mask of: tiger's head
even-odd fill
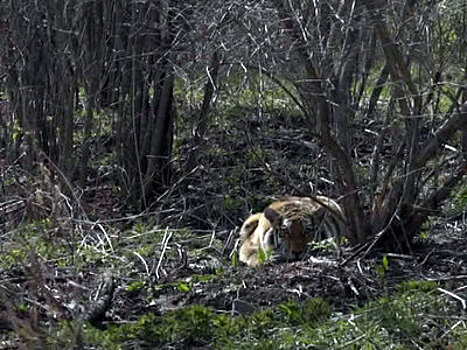
[[[269,244],[275,248],[276,259],[295,260],[300,259],[306,252],[308,244],[313,240],[313,236],[304,230],[304,226],[302,220],[299,218],[284,218],[275,210],[271,208],[265,208],[264,215],[271,223],[271,229],[265,234],[265,239]]]

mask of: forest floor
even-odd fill
[[[339,253],[328,244],[314,244],[302,260],[252,269],[238,262],[235,249],[238,236],[238,228],[249,213],[262,210],[274,196],[319,193],[337,197],[329,175],[332,163],[309,135],[299,119],[288,116],[258,120],[248,117],[235,119],[235,131],[229,130],[224,119],[221,127],[217,125],[201,147],[194,169],[184,169],[194,147],[181,139],[173,176],[180,180],[160,196],[156,204],[144,211],[125,207],[113,182],[119,170],[112,165],[99,163],[89,184],[79,195],[70,195],[56,171],[40,161],[33,171],[22,169],[20,160],[11,165],[0,157],[3,196],[0,205],[0,348],[43,348],[72,347],[128,348],[130,338],[136,348],[247,347],[263,344],[263,348],[275,348],[270,334],[279,327],[284,334],[275,344],[289,344],[288,348],[304,347],[318,336],[302,334],[304,328],[291,321],[298,317],[290,303],[297,301],[301,305],[317,298],[330,306],[330,325],[339,317],[347,324],[353,324],[351,314],[371,301],[384,300],[400,290],[401,282],[426,281],[436,288],[420,298],[427,298],[434,293],[446,305],[428,312],[435,313],[442,309],[453,318],[422,344],[434,344],[431,348],[451,346],[448,335],[459,329],[465,330],[455,340],[461,349],[467,338],[466,302],[467,298],[467,217],[446,205],[446,214],[430,222],[417,239],[412,251],[405,254],[394,254],[343,246]],[[341,343],[333,339],[337,331],[329,325],[330,340],[322,340],[318,348],[359,348],[376,340],[373,334],[343,335]],[[287,316],[287,322],[281,324],[276,318],[260,320],[261,312],[278,306]],[[147,317],[160,327],[158,331],[119,329],[127,325],[143,324]],[[187,326],[176,322],[186,316],[175,312],[190,309],[189,324],[197,325],[189,336],[178,329]],[[389,333],[380,344],[391,344],[393,334],[377,319],[378,334]],[[412,343],[422,330],[416,332],[399,334],[402,344]],[[236,340],[218,324],[225,324],[232,330],[243,329],[242,340]],[[357,142],[355,151],[370,155],[369,142]],[[433,318],[424,323],[414,317],[412,322],[422,328],[433,329]],[[216,312],[212,314],[189,308],[200,304]],[[221,329],[223,335],[216,334],[217,344],[206,328]],[[110,342],[112,327],[118,327],[119,339]],[[228,315],[245,323],[239,324],[213,315]],[[319,328],[307,318],[310,332]],[[203,315],[216,320],[204,323]],[[447,340],[442,343],[432,343],[439,337]],[[94,328],[81,327],[88,321]],[[389,138],[383,146],[390,150]],[[110,151],[103,149],[99,159]],[[157,334],[156,341],[147,334]],[[248,127],[249,134],[240,133]]]
[[[467,276],[467,241],[465,237],[467,224],[438,224],[437,232],[423,242],[418,242],[410,254],[373,254],[364,257],[362,253],[355,255],[354,249],[343,248],[339,259],[334,249],[312,251],[301,261],[266,266],[258,270],[241,265],[235,268],[231,266],[224,256],[216,252],[214,248],[200,255],[192,254],[182,257],[177,255],[165,260],[160,272],[159,287],[154,293],[153,310],[160,313],[192,304],[199,304],[212,307],[217,310],[238,314],[251,313],[265,307],[292,300],[306,300],[319,297],[327,301],[337,310],[343,311],[354,305],[359,305],[389,294],[400,282],[416,280],[434,281],[450,290],[462,287],[461,292],[465,299]],[[140,312],[137,307],[143,305],[146,296],[128,292],[119,294],[123,307],[120,311],[122,318],[130,318],[128,312]],[[384,268],[383,259],[388,261]]]
[[[362,251],[356,253],[356,248],[343,247],[339,255],[333,248],[318,246],[310,250],[304,260],[274,265],[267,265],[260,269],[253,269],[237,263],[228,256],[230,252],[222,252],[231,233],[199,235],[188,237],[186,232],[152,231],[133,232],[125,238],[140,241],[147,234],[151,237],[158,235],[159,243],[150,245],[154,258],[143,258],[140,244],[125,244],[124,239],[114,246],[115,251],[105,254],[83,250],[86,259],[76,259],[74,264],[62,267],[59,259],[50,259],[55,253],[47,252],[38,246],[36,252],[29,251],[22,264],[11,263],[13,252],[8,255],[10,268],[6,268],[4,259],[0,276],[2,283],[2,299],[7,301],[0,308],[0,329],[23,329],[32,345],[37,346],[38,329],[50,327],[58,320],[87,320],[102,329],[115,325],[136,322],[144,315],[151,314],[161,316],[195,305],[202,305],[222,314],[247,316],[292,301],[303,303],[318,298],[329,304],[333,314],[348,314],[354,307],[362,307],[371,301],[386,298],[395,293],[403,282],[416,281],[434,281],[440,298],[450,305],[450,316],[455,309],[461,320],[465,320],[467,269],[467,241],[465,237],[467,226],[465,222],[440,219],[432,228],[429,238],[420,239],[409,254],[372,253],[367,255]],[[160,346],[166,348],[181,348],[204,344],[192,339],[188,343],[183,339]],[[5,333],[1,349],[17,344]],[[111,287],[107,286],[106,274],[111,274]]]

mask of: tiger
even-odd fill
[[[257,258],[260,248],[266,253],[270,252],[272,262],[278,262],[286,260],[296,260],[302,257],[306,250],[308,243],[334,237],[339,243],[343,236],[345,219],[342,210],[338,203],[326,196],[316,196],[314,197],[287,197],[279,199],[271,204],[262,212],[253,214],[246,219],[240,230],[240,239],[239,260],[253,267],[259,267],[264,263]]]

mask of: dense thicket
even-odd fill
[[[113,151],[112,162],[118,167],[119,187],[140,208],[144,208],[172,182],[176,182],[186,174],[171,175],[170,168],[173,151],[175,109],[174,84],[178,78],[193,74],[203,77],[204,93],[195,112],[181,111],[178,118],[196,118],[193,143],[198,146],[209,131],[209,104],[220,92],[216,82],[232,72],[279,85],[289,94],[290,102],[299,106],[310,134],[318,140],[332,162],[332,177],[346,214],[351,243],[365,242],[370,237],[383,237],[385,233],[402,248],[408,244],[423,222],[431,215],[437,215],[440,206],[466,175],[466,131],[467,7],[464,1],[336,1],[283,0],[226,2],[132,1],[36,1],[2,2],[1,76],[3,98],[8,100],[7,111],[0,115],[1,143],[10,162],[20,161],[24,167],[31,167],[39,159],[53,163],[74,186],[85,187],[90,171],[90,148],[94,143]],[[368,163],[360,151],[363,144],[368,144],[373,155]],[[196,164],[196,157],[191,157],[185,170],[189,172]],[[98,139],[96,131],[108,128],[107,137]],[[382,146],[389,138],[392,145],[390,152]]]
[[[1,5],[5,15],[2,54],[5,78],[3,88],[9,99],[9,115],[4,117],[3,143],[9,148],[6,153],[12,161],[23,155],[22,165],[30,168],[35,160],[46,158],[55,163],[69,180],[80,179],[83,187],[88,174],[89,150],[91,142],[110,143],[115,154],[115,160],[121,170],[120,186],[129,194],[145,203],[146,198],[168,181],[174,117],[173,90],[174,76],[172,55],[183,27],[178,8],[168,2],[80,1],[71,3],[60,1],[36,1],[12,2]],[[96,140],[96,129],[110,128],[111,140]],[[105,108],[109,109],[105,118],[95,118]]]

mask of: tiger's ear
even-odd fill
[[[280,215],[277,211],[271,208],[267,207],[264,211],[263,213],[264,215],[271,223],[275,223],[279,219]]]

